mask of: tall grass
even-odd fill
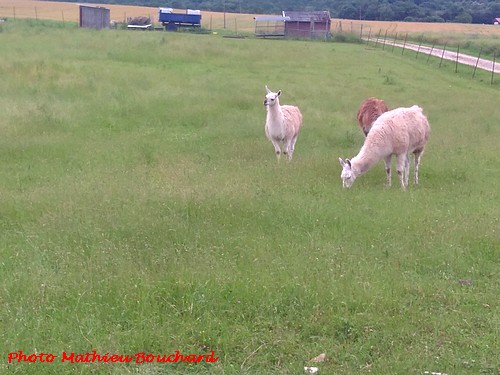
[[[207,35],[64,29],[15,21],[5,25],[0,35],[2,84],[0,90],[0,272],[1,372],[31,374],[76,373],[205,374],[299,374],[314,356],[325,351],[329,360],[317,365],[324,374],[400,374],[436,371],[453,374],[498,373],[499,315],[498,297],[499,241],[498,89],[400,55],[343,43],[228,39]],[[385,174],[380,165],[358,180],[350,191],[342,190],[337,158],[355,155],[364,139],[355,122],[356,107],[369,95],[384,98],[391,107],[421,104],[431,121],[432,136],[420,170],[421,185],[403,191],[384,188]],[[265,85],[282,90],[282,103],[299,105],[305,117],[292,163],[277,163],[271,144],[265,139],[263,98]],[[209,353],[212,349],[220,359],[217,363],[73,364],[59,361],[62,352],[88,353],[94,350],[100,353]],[[19,350],[28,353],[52,353],[60,357],[52,363],[7,363],[7,354]]]

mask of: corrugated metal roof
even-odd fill
[[[283,11],[283,16],[289,17],[291,22],[327,22],[331,20],[329,11],[315,11],[305,12],[297,11]]]
[[[253,18],[257,21],[289,21],[290,19],[290,17],[282,16],[257,16]]]

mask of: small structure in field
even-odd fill
[[[500,16],[499,18],[495,18],[493,24],[496,25],[500,25]]]
[[[316,39],[325,39],[330,37],[331,33],[330,31],[331,27],[331,19],[329,11],[312,11],[308,12],[294,11],[283,11],[283,17],[289,18],[285,23],[285,33],[287,37],[307,38]]]
[[[187,9],[185,13],[178,13],[174,12],[173,8],[159,8],[159,20],[167,31],[175,31],[179,28],[188,27],[197,28],[201,27],[201,10],[195,10]]]
[[[79,27],[86,28],[102,29],[110,27],[110,9],[96,6],[80,5],[79,8]]]
[[[258,37],[265,37],[263,38],[272,37],[285,37],[285,22],[291,19],[289,17],[279,16],[254,16],[255,22],[255,35]]]
[[[129,17],[127,21],[127,27],[128,29],[132,29],[147,30],[152,29],[152,23],[150,17],[144,16],[139,16],[137,17]]]

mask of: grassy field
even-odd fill
[[[500,320],[499,292],[500,224],[498,144],[500,140],[499,83],[493,85],[411,58],[357,44],[224,38],[216,35],[83,30],[67,24],[17,20],[1,25],[0,146],[0,374],[304,374],[303,366],[318,366],[321,374],[422,374],[433,371],[451,374],[499,374]],[[358,105],[369,95],[384,98],[390,107],[421,105],[429,117],[433,132],[420,169],[420,185],[401,192],[394,178],[391,189],[385,188],[383,162],[358,179],[351,190],[342,190],[338,157],[353,157],[364,140],[355,120]],[[282,90],[281,103],[299,105],[305,118],[292,163],[276,161],[273,148],[264,135],[265,110],[262,104],[265,85]],[[177,350],[184,354],[210,354],[220,357],[216,363],[62,363],[62,353],[133,355],[140,352],[169,355]],[[21,350],[26,354],[49,353],[58,356],[53,363],[8,363],[8,354]],[[314,365],[309,360],[323,352],[328,360]]]
[[[390,39],[397,37],[426,43],[430,45],[445,46],[455,48],[459,47],[464,52],[476,55],[482,54],[486,58],[490,59],[500,54],[500,27],[495,25],[444,23],[400,22],[332,19],[331,30],[335,37],[341,37],[347,34],[365,38],[386,37]],[[79,22],[79,4],[62,2],[31,0],[0,0],[0,17],[21,19],[50,20],[65,22]],[[255,28],[255,14],[233,13],[225,13],[202,11],[202,28],[224,34],[250,36],[254,34]],[[148,16],[156,27],[162,27],[158,22],[158,7],[129,6],[117,4],[94,4],[110,9],[110,19],[117,22],[126,22],[128,17]],[[176,9],[177,12],[184,12],[184,9]]]

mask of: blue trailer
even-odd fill
[[[198,10],[186,10],[186,13],[174,13],[172,8],[160,8],[159,13],[159,20],[167,31],[174,31],[181,27],[201,27],[201,12]]]

